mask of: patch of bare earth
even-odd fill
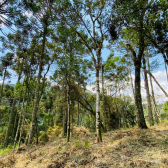
[[[118,168],[134,168],[138,167],[141,168],[145,167],[158,168],[168,168],[168,126],[155,126],[145,130],[141,130],[136,128],[132,129],[125,129],[113,131],[108,132],[103,134],[103,142],[98,144],[95,142],[96,138],[94,133],[90,133],[85,130],[83,133],[81,127],[78,135],[74,130],[74,137],[71,138],[71,142],[67,143],[66,139],[58,137],[54,138],[50,142],[37,145],[30,148],[23,146],[13,153],[6,154],[0,156],[0,167],[29,168],[68,168],[72,167],[81,168],[109,168],[113,167]]]

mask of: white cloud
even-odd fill
[[[7,19],[7,16],[3,14],[0,14],[0,20],[4,21],[5,23],[5,19]],[[7,7],[7,5],[3,5],[2,9],[6,9]],[[0,26],[1,27],[5,27],[4,23],[1,23]],[[5,0],[0,0],[0,4],[2,4],[4,1]]]
[[[4,21],[5,23],[5,19],[7,19],[7,16],[3,14],[0,15],[0,20]],[[0,26],[1,27],[5,27],[4,23],[1,23]]]
[[[87,84],[86,89],[94,93],[96,93],[95,85],[88,85]]]
[[[168,83],[166,73],[166,71],[159,71],[151,74],[156,78],[156,79],[158,82],[167,93],[168,93]],[[168,101],[168,97],[166,97],[162,90],[159,87],[153,79],[152,80],[152,81],[155,97],[158,104],[165,103],[163,102]],[[141,92],[142,98],[146,99],[146,93],[144,80],[142,77],[141,82]],[[151,93],[151,87],[150,82],[148,77],[149,90],[150,88],[150,95]]]
[[[26,11],[26,12],[23,14],[29,18],[34,14],[31,12]]]

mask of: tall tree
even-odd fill
[[[126,45],[126,48],[131,52],[132,56],[132,60],[134,64],[135,70],[135,101],[137,108],[137,122],[139,127],[142,128],[147,128],[145,121],[142,105],[141,90],[140,81],[141,83],[140,73],[142,57],[143,57],[145,46],[145,41],[144,30],[145,26],[144,26],[146,21],[145,18],[146,9],[149,5],[147,1],[143,0],[139,0],[137,1],[133,0],[129,1],[122,1],[118,0],[120,1],[114,1],[113,6],[114,11],[112,11],[112,16],[109,26],[110,24],[109,29],[112,39],[115,40],[120,36],[122,31],[124,30],[130,32],[130,35],[133,31],[135,34],[131,37],[130,41],[135,39],[134,38],[136,37],[137,41],[136,45],[137,43],[138,52],[136,53],[132,46],[129,44]],[[127,10],[124,9],[127,8]]]
[[[101,142],[102,138],[100,126],[100,94],[99,77],[101,65],[102,56],[101,53],[103,48],[103,44],[105,40],[107,31],[104,25],[105,20],[108,14],[109,14],[108,11],[107,7],[109,2],[105,0],[101,1],[81,1],[79,0],[69,1],[64,0],[66,1],[57,2],[53,3],[52,10],[58,18],[59,19],[61,19],[63,23],[72,28],[72,29],[78,36],[80,38],[80,42],[86,46],[88,51],[88,54],[90,54],[93,62],[96,74],[96,122],[97,138],[97,142]]]

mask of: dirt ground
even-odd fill
[[[69,143],[66,142],[66,138],[54,137],[50,138],[50,141],[46,143],[41,143],[38,145],[34,145],[28,148],[24,145],[22,146],[14,152],[10,152],[7,154],[0,155],[0,167],[5,168],[5,167],[20,168],[69,168],[73,167],[80,168],[133,168],[139,167],[140,168],[148,167],[155,168],[168,168],[168,126],[164,125],[160,126],[154,126],[149,128],[145,130],[141,130],[137,128],[131,129],[124,129],[112,131],[103,134],[103,143],[96,143],[96,138],[95,133],[90,133],[84,128],[78,128],[78,134],[74,134]]]

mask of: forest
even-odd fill
[[[1,78],[0,91],[0,167],[19,167],[19,163],[26,164],[20,167],[78,167],[167,167],[168,163],[166,144],[168,144],[168,101],[164,100],[159,105],[155,91],[154,84],[158,87],[164,96],[168,98],[168,93],[153,73],[159,66],[163,66],[168,80],[168,1],[162,0],[81,0],[0,0],[0,74]],[[145,156],[137,161],[132,155],[140,149],[144,150],[161,151],[157,156],[163,155],[157,163],[150,160],[144,161]],[[43,163],[47,149],[50,154],[49,158],[57,158],[51,163]],[[42,157],[38,165],[26,161],[37,159],[37,155]],[[73,158],[75,152],[81,153],[80,160]],[[21,161],[19,153],[31,157]],[[109,164],[110,158],[109,153],[114,153],[112,157],[115,161]],[[145,91],[145,97],[142,96],[142,87]],[[9,158],[1,161],[4,155]],[[120,155],[123,162],[117,160]],[[142,80],[146,86],[141,86]],[[93,156],[92,151],[98,154]],[[37,154],[32,154],[35,149]],[[50,150],[52,146],[56,147]],[[108,154],[108,148],[111,149]]]

